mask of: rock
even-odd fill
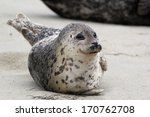
[[[93,21],[102,22],[112,23],[121,24],[140,25],[149,25],[150,27],[150,15],[145,16],[141,16],[137,14],[137,8],[138,0],[71,0],[70,2],[67,0],[42,0],[47,6],[59,15],[66,18],[77,19],[89,20]]]

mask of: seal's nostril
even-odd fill
[[[98,47],[101,51],[102,49],[102,47],[99,43]]]
[[[96,42],[91,43],[95,46],[96,46],[100,45]]]
[[[92,43],[93,45],[91,49],[95,49],[93,48],[97,49],[96,48],[101,50],[102,48],[102,47],[98,42],[94,42]]]

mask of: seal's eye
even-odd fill
[[[84,40],[85,38],[82,33],[78,33],[80,34],[77,34],[76,39],[80,40]]]
[[[93,37],[96,38],[97,38],[97,36],[95,32],[94,31]]]

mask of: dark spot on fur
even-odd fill
[[[58,81],[56,81],[56,84],[58,84]]]
[[[73,63],[68,63],[69,66],[73,66]]]
[[[65,67],[63,65],[59,67],[59,71],[55,72],[55,76],[56,76],[62,73],[63,72]]]
[[[64,63],[65,59],[64,57],[62,60],[62,65]]]
[[[64,66],[68,65],[67,64],[67,62],[65,62]]]
[[[83,64],[83,61],[79,60],[77,61],[82,64]]]
[[[91,75],[88,76],[91,78]]]
[[[57,60],[57,58],[54,58],[54,64]]]
[[[63,78],[62,81],[61,79],[62,83],[65,83],[65,80]]]
[[[63,65],[59,67],[59,71],[62,73],[63,72],[65,67]]]
[[[72,71],[72,68],[70,68],[70,71]]]
[[[91,79],[94,79],[94,76],[92,76]]]
[[[70,60],[73,64],[73,58],[67,58],[67,62],[68,61]]]
[[[64,48],[61,48],[60,53],[61,51],[61,55],[64,55]]]
[[[70,83],[73,83],[73,80],[70,80]]]
[[[60,73],[60,71],[56,72],[55,71],[55,76],[59,75]]]
[[[92,86],[92,83],[90,83],[90,86]]]
[[[81,68],[77,65],[74,66],[78,69]]]
[[[88,85],[89,85],[89,83],[85,84]]]
[[[75,78],[75,81],[84,81],[85,78],[83,77],[79,77]]]
[[[72,38],[72,35],[70,35],[70,38]]]
[[[94,89],[95,88],[98,86],[94,85]]]
[[[66,80],[68,80],[68,75],[66,75]]]

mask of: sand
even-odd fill
[[[0,99],[4,99],[8,100],[13,99],[13,100],[20,99],[80,99],[113,100],[141,100],[150,99],[150,42],[150,27],[140,26],[128,26],[108,24],[97,23],[93,22],[72,20],[61,18],[51,11],[39,0],[1,0],[0,7]],[[102,81],[102,87],[105,89],[102,95],[96,96],[83,96],[67,95],[46,91],[37,86],[29,74],[27,64],[28,54],[31,48],[28,42],[24,39],[22,35],[20,34],[14,29],[6,24],[7,20],[15,17],[16,13],[20,12],[25,13],[31,19],[35,22],[46,25],[52,27],[58,28],[62,28],[66,25],[72,22],[79,22],[84,23],[92,27],[96,31],[99,38],[103,46],[103,50],[107,59],[108,63],[108,70],[105,74]]]

